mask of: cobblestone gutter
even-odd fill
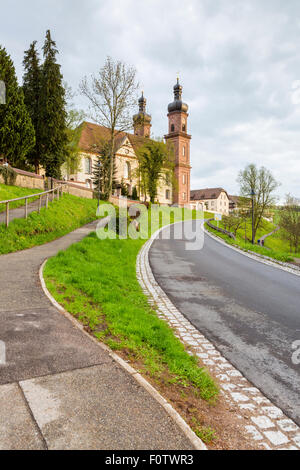
[[[256,388],[234,367],[216,349],[213,344],[204,337],[184,316],[173,304],[157,283],[153,275],[149,262],[149,251],[154,240],[159,235],[160,230],[144,245],[137,258],[137,277],[144,292],[147,296],[151,305],[155,308],[159,317],[167,321],[174,330],[177,337],[187,346],[193,349],[194,353],[200,360],[200,364],[205,366],[210,373],[218,379],[223,397],[231,405],[238,409],[238,415],[245,428],[245,433],[254,444],[257,449],[270,450],[300,450],[300,428]]]

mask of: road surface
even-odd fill
[[[277,268],[262,263],[237,252],[205,234],[203,250],[187,251],[184,239],[155,240],[150,252],[150,262],[155,278],[176,306],[191,322],[200,331],[215,344],[222,354],[271,400],[300,426],[300,366],[292,363],[293,343],[300,340],[300,277]],[[192,222],[185,222],[185,230],[189,238],[192,228]],[[201,223],[197,222],[197,230],[201,230]]]

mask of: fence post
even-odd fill
[[[28,200],[26,197],[25,202],[25,219],[27,219],[28,215]]]
[[[9,202],[7,202],[6,205],[6,227],[10,226],[9,225]]]
[[[40,213],[41,207],[41,200],[42,196],[39,196],[39,202],[38,213]]]
[[[46,195],[46,209],[48,209],[48,192]]]

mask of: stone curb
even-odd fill
[[[263,394],[259,389],[253,386],[214,346],[203,334],[196,329],[174,305],[155,280],[149,261],[149,252],[153,243],[165,227],[153,235],[142,248],[137,259],[137,277],[144,293],[148,297],[150,305],[157,311],[158,317],[166,321],[174,331],[175,334],[190,351],[188,351],[198,357],[201,362],[219,381],[222,395],[231,408],[235,410],[245,433],[256,449],[261,450],[300,450],[300,428],[267,398]]]
[[[155,388],[140,374],[106,345],[102,343],[88,333],[84,328],[82,324],[78,321],[55,300],[48,290],[45,283],[43,275],[44,268],[48,260],[46,259],[41,266],[39,272],[39,278],[44,293],[52,304],[58,310],[67,318],[90,339],[102,349],[106,351],[113,360],[136,380],[141,387],[147,392],[163,407],[165,411],[174,421],[196,450],[207,450],[207,448],[200,438],[195,434],[179,414]]]

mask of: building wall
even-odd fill
[[[136,187],[139,192],[139,182],[137,173],[138,165],[138,160],[131,144],[128,139],[118,151],[115,160],[116,170],[115,177],[120,184],[122,180],[128,187],[130,196],[134,187]],[[69,175],[69,180],[72,180],[76,183],[88,188],[92,188],[93,167],[97,164],[97,155],[90,153],[84,152],[81,154],[80,171],[75,174]],[[173,202],[172,184],[167,185],[165,181],[161,180],[158,187],[158,199],[160,204],[172,204]],[[90,173],[86,171],[85,159],[90,159]],[[63,177],[67,177],[66,173]],[[149,201],[148,196],[146,201]]]
[[[223,191],[217,199],[209,199],[205,200],[193,201],[191,203],[192,206],[196,208],[201,209],[201,204],[204,211],[205,210],[216,212],[226,215],[230,214],[229,213],[229,199],[226,193],[224,192]]]
[[[16,180],[14,184],[16,186],[32,189],[40,189],[42,193],[44,190],[44,180],[41,176],[33,174],[33,172],[31,175],[27,174],[27,175],[19,173],[19,170],[15,169],[15,170],[17,174]],[[0,183],[4,183],[2,176],[0,174]]]

